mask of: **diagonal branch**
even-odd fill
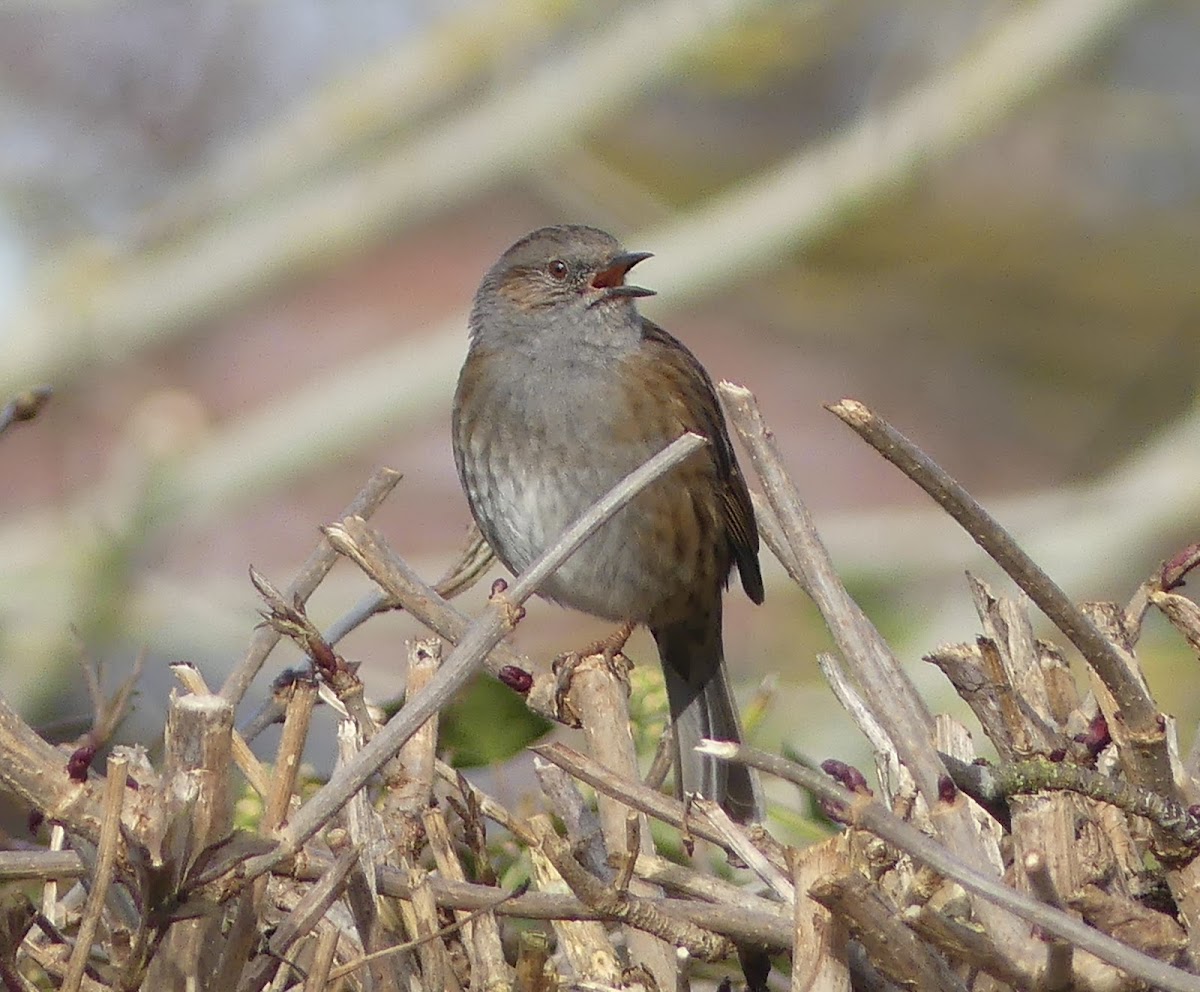
[[[715,757],[742,762],[801,786],[825,801],[844,805],[848,820],[902,850],[964,888],[1085,951],[1156,987],[1173,992],[1200,992],[1200,979],[1137,951],[1101,933],[1065,913],[1051,907],[969,867],[947,849],[895,815],[882,804],[866,796],[852,794],[821,773],[768,753],[728,742],[707,741],[699,749]]]
[[[278,848],[274,852],[253,858],[242,865],[236,889],[295,854],[398,750],[411,735],[430,718],[469,680],[487,653],[515,625],[523,602],[592,534],[640,492],[703,446],[707,440],[697,435],[686,433],[622,480],[575,523],[515,581],[505,594],[493,597],[487,610],[471,624],[461,641],[424,690],[413,699],[316,793],[280,832]]]

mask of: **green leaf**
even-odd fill
[[[521,697],[492,678],[477,678],[442,712],[440,720],[441,747],[449,752],[451,763],[456,767],[474,767],[490,765],[508,759],[546,734],[552,727],[551,723],[528,709]]]

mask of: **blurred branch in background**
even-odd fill
[[[1102,478],[994,502],[995,513],[1022,536],[1022,541],[1043,561],[1054,563],[1056,578],[1070,588],[1086,587],[1108,577],[1102,570],[1120,562],[1132,562],[1162,546],[1165,538],[1181,532],[1195,517],[1195,494],[1200,488],[1200,409],[1194,409],[1120,463]],[[838,547],[840,564],[851,573],[873,571],[882,560],[890,567],[919,575],[944,575],[962,563],[957,544],[946,543],[944,523],[932,507],[859,512],[831,518],[825,528],[831,544]],[[1099,560],[1088,563],[1080,553],[1085,547]],[[1147,558],[1145,571],[1157,563]]]
[[[523,178],[541,196],[638,222],[627,244],[656,251],[646,281],[662,292],[655,309],[686,308],[770,271],[917,185],[924,172],[996,130],[1119,35],[1146,0],[1053,0],[1016,7],[970,44],[961,57],[835,132],[678,214],[588,151],[590,135],[678,77],[682,52],[701,63],[705,48],[751,13],[778,7],[758,0],[707,4],[698,18],[689,2],[626,6],[531,75],[512,78],[502,65],[508,45],[520,46],[517,4],[484,9],[396,47],[356,74],[345,77],[147,211],[145,226],[124,254],[106,256],[87,241],[67,247],[38,273],[42,299],[9,333],[1,377],[18,389],[39,378],[62,382],[188,334],[284,281],[337,263],[491,188]],[[33,621],[34,636],[10,631],[14,658],[61,657],[77,643],[67,632],[83,612],[167,651],[206,644],[219,657],[237,620],[212,604],[245,602],[242,580],[197,576],[187,582],[129,564],[154,538],[207,524],[385,436],[415,430],[447,402],[465,344],[465,309],[390,347],[330,367],[289,394],[267,397],[176,460],[157,462],[149,455],[117,459],[110,477],[66,506],[46,505],[0,526],[0,613]],[[1192,412],[1103,478],[994,505],[996,514],[1072,594],[1105,584],[1104,570],[1125,567],[1194,517],[1191,495],[1200,485],[1200,413]],[[972,552],[935,509],[841,514],[823,522],[838,566],[850,575],[954,578]],[[923,643],[961,634],[966,608],[957,594],[926,630],[908,632]],[[44,689],[44,671],[26,664],[11,674],[13,700]],[[801,5],[815,32],[829,32],[838,7],[818,2]],[[492,63],[474,48],[494,26]],[[426,71],[432,84],[413,84]]]
[[[750,4],[707,6],[709,20],[681,16],[676,4],[664,3],[615,23],[596,41],[454,121],[401,146],[394,157],[330,188],[324,186],[218,232],[203,232],[174,251],[174,261],[136,256],[86,300],[70,306],[92,316],[71,325],[85,326],[112,361],[162,335],[181,332],[282,275],[343,253],[368,234],[381,235],[536,158],[538,162],[665,73],[671,52],[693,46]],[[659,255],[647,266],[666,306],[681,307],[721,290],[850,220],[873,200],[896,194],[924,165],[946,156],[998,123],[1113,33],[1145,0],[1052,0],[1015,13],[963,62],[830,140],[660,228],[638,233],[628,243],[653,247]],[[159,526],[185,517],[194,522],[380,436],[412,424],[447,395],[462,352],[465,311],[422,335],[322,377],[319,408],[311,385],[266,404],[218,434],[199,451],[163,471],[146,497],[149,521]],[[53,343],[80,339],[64,325],[36,330],[25,328],[25,348],[5,369],[13,377],[49,367],[64,376],[93,350],[90,344],[62,351]],[[61,514],[53,510],[0,529],[0,547],[8,560],[28,560],[33,546],[43,551],[61,531]],[[653,69],[629,55],[644,32],[653,32],[662,63]],[[556,137],[542,144],[539,127],[553,127]],[[280,424],[303,444],[283,443]],[[319,257],[298,246],[320,244]],[[178,263],[192,272],[164,270]],[[512,121],[523,123],[514,141]],[[34,323],[52,319],[47,310]]]
[[[995,511],[1040,561],[1044,561],[1058,583],[1081,597],[1129,596],[1133,588],[1112,589],[1113,574],[1130,568],[1149,574],[1196,518],[1196,492],[1200,490],[1200,407],[1194,406],[1188,414],[1162,429],[1154,440],[1119,463],[1104,477],[996,503]],[[869,513],[830,522],[827,530],[831,544],[838,549],[839,564],[849,572],[876,573],[881,565],[913,575],[930,574],[957,575],[962,566],[961,543],[948,533],[932,505],[927,510]],[[951,602],[929,619],[923,636],[948,639],[957,635],[968,612]]]
[[[817,240],[849,222],[881,198],[897,194],[919,177],[921,170],[998,127],[1009,116],[1113,36],[1125,21],[1147,4],[1146,0],[1048,0],[1020,8],[953,67],[921,84],[826,142],[710,201],[654,235],[653,243],[663,261],[654,270],[660,288],[671,301],[685,300],[776,266],[782,255]]]
[[[180,245],[159,245],[130,257],[97,258],[95,248],[67,249],[36,278],[46,289],[33,309],[19,317],[9,336],[7,363],[0,373],[0,393],[14,392],[29,381],[50,381],[60,388],[68,378],[100,362],[111,363],[185,332],[279,283],[327,265],[494,186],[571,144],[578,135],[618,112],[673,71],[676,58],[764,0],[723,0],[698,6],[689,0],[657,0],[629,7],[564,56],[535,68],[527,77],[480,100],[455,116],[430,125],[409,140],[356,161],[352,168],[193,232]]]
[[[1059,625],[1058,642],[1035,640],[1025,604],[971,581],[979,625],[975,639],[935,652],[999,758],[992,763],[978,753],[965,725],[929,709],[894,652],[843,586],[750,391],[726,384],[722,391],[765,496],[768,544],[791,576],[813,598],[841,657],[822,659],[826,679],[875,752],[878,794],[861,770],[838,759],[813,767],[739,744],[705,741],[705,752],[754,765],[817,796],[828,822],[804,840],[781,828],[809,802],[790,787],[772,790],[779,821],[739,825],[699,795],[678,801],[643,782],[635,756],[628,685],[601,654],[541,677],[491,656],[524,615],[521,604],[594,528],[704,441],[686,434],[626,478],[476,616],[433,617],[428,590],[390,578],[414,573],[353,513],[325,530],[333,545],[404,605],[457,643],[443,663],[438,639],[412,643],[406,702],[386,724],[362,702],[362,683],[308,619],[301,602],[329,571],[311,558],[292,582],[295,600],[255,576],[270,628],[297,643],[314,664],[279,700],[284,726],[270,783],[234,733],[231,701],[210,695],[197,671],[175,666],[190,694],[172,697],[157,767],[143,749],[125,747],[110,756],[105,785],[88,769],[95,748],[54,749],[0,697],[0,783],[60,836],[0,855],[0,874],[11,880],[7,988],[33,987],[20,976],[93,975],[89,989],[160,988],[172,973],[220,988],[324,986],[323,974],[349,978],[351,988],[485,988],[512,984],[498,913],[554,921],[564,953],[515,962],[521,990],[586,985],[687,989],[690,960],[720,965],[693,978],[715,984],[738,963],[748,990],[780,986],[784,971],[824,975],[828,989],[1047,990],[1200,989],[1193,961],[1198,919],[1196,781],[1178,766],[1174,722],[1149,694],[1137,654],[1141,612],[1156,604],[1192,647],[1200,643],[1200,608],[1174,591],[1200,558],[1195,544],[1147,584],[1132,627],[1108,626],[1125,612],[1115,604],[1074,605],[939,465],[855,400],[830,408],[914,483],[929,493]],[[481,664],[503,675],[514,702],[583,728],[584,753],[558,742],[537,746],[540,783],[511,803],[496,798],[438,757],[455,692]],[[338,767],[314,792],[298,765],[312,747],[317,692],[340,711]],[[367,953],[410,950],[408,981],[353,980]],[[326,946],[322,918],[347,965],[309,964],[304,944]],[[1093,665],[1087,682],[1071,674],[1059,643],[1076,642]],[[396,479],[381,473],[349,511],[377,505]],[[258,632],[247,659],[265,659],[274,636]],[[448,909],[482,910],[446,927]],[[41,914],[23,888],[42,886]],[[579,786],[594,788],[598,817]],[[70,961],[56,953],[74,936]],[[123,897],[103,898],[113,879]],[[603,920],[586,934],[575,924]]]
[[[234,144],[219,156],[219,160],[150,211],[142,230],[142,248],[230,215],[254,202],[277,197],[282,190],[333,168],[349,155],[361,155],[368,142],[396,142],[394,135],[410,131],[424,116],[460,97],[465,87],[487,73],[502,69],[507,59],[517,59],[535,38],[546,36],[570,11],[569,5],[535,5],[519,0],[495,0],[443,16],[413,39],[401,43],[347,75],[328,84],[310,100],[246,140]]]
[[[330,263],[517,174],[540,173],[559,155],[570,156],[584,135],[675,72],[679,54],[697,50],[761,4],[742,0],[696,6],[679,0],[629,6],[572,50],[455,115],[377,147],[389,99],[412,80],[400,66],[421,66],[451,89],[473,77],[466,54],[478,43],[481,23],[455,22],[338,84],[206,175],[148,214],[161,234],[164,217],[194,223],[172,244],[151,244],[80,272],[80,248],[68,248],[46,266],[37,281],[50,288],[7,339],[2,381],[61,380],[189,331],[279,281]],[[651,278],[666,307],[683,307],[779,264],[793,250],[820,240],[912,182],[922,170],[990,131],[1110,38],[1145,2],[1141,0],[1052,0],[1019,8],[958,62],[816,146],[629,240],[631,245],[656,249]],[[323,374],[320,382],[263,403],[178,461],[144,465],[134,480],[115,477],[72,506],[38,511],[0,528],[0,569],[12,576],[37,570],[65,614],[48,625],[60,631],[106,573],[95,565],[78,566],[80,527],[90,534],[84,560],[102,562],[180,522],[202,523],[336,458],[414,425],[446,400],[462,353],[465,312],[412,339]],[[370,93],[358,119],[308,148],[313,127],[350,110],[359,91]],[[1069,586],[1069,560],[1101,561],[1098,554],[1058,559],[1033,541],[1033,548]],[[97,519],[114,519],[113,506],[124,507],[123,523],[103,536],[91,532]],[[414,95],[395,112],[419,117],[425,99]],[[859,558],[881,567],[880,552],[873,536]],[[293,180],[343,159],[305,186]],[[230,216],[226,198],[251,200]],[[856,542],[845,546],[852,570]]]

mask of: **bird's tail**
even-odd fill
[[[668,695],[671,717],[675,727],[682,792],[696,792],[716,802],[737,822],[753,822],[763,819],[764,805],[757,773],[751,769],[698,754],[694,749],[702,738],[741,742],[742,734],[735,702],[729,684],[723,656],[720,600],[702,623],[694,619],[652,631],[658,647]]]

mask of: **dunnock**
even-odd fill
[[[763,601],[756,523],[710,377],[692,353],[671,335],[639,314],[635,300],[653,292],[624,282],[629,270],[649,255],[625,252],[610,234],[585,226],[557,226],[534,231],[511,246],[484,276],[471,312],[469,351],[458,382],[453,411],[453,447],[458,470],[473,516],[497,555],[508,568],[519,573],[614,484],[687,430],[706,436],[710,444],[647,489],[590,538],[541,588],[547,598],[605,619],[646,625],[657,642],[677,736],[683,787],[717,801],[738,821],[761,819],[763,806],[756,777],[747,769],[700,756],[692,748],[702,737],[739,741],[741,731],[722,655],[722,592],[736,563],[744,590],[756,604]]]

